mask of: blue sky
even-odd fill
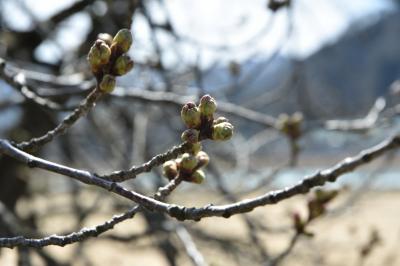
[[[178,59],[175,55],[177,50],[168,49],[172,41],[167,35],[161,33],[157,36],[165,46],[165,61],[171,62],[183,60],[190,64],[194,64],[200,55],[202,65],[208,65],[215,61],[234,60],[240,61],[249,57],[255,53],[267,55],[276,50],[283,42],[288,26],[288,17],[286,12],[279,12],[274,15],[266,9],[266,0],[167,0],[167,10],[178,33],[202,45],[184,44],[179,44],[178,51],[184,55]],[[369,21],[373,21],[383,12],[393,8],[393,3],[389,0],[294,0],[292,10],[293,32],[282,50],[283,53],[296,57],[305,57],[313,53],[326,43],[334,42],[351,23],[369,15]],[[2,7],[8,15],[5,19],[16,28],[21,30],[29,28],[32,20],[39,21],[44,21],[55,12],[69,5],[74,0],[4,0]],[[37,51],[38,56],[50,62],[59,58],[64,50],[73,50],[88,31],[90,27],[90,21],[88,16],[84,11],[65,21],[64,27],[55,34],[52,39],[45,42]],[[143,19],[137,17],[134,22],[133,27],[134,36],[136,41],[136,49],[130,52],[136,59],[149,57],[152,53],[149,30]],[[264,30],[265,35],[243,48],[228,52],[216,51],[206,47],[226,45],[235,46],[245,42]],[[150,1],[152,8],[153,19],[162,22],[166,16],[164,10],[157,6],[157,1]],[[98,1],[95,7],[101,14],[106,7]],[[22,10],[19,2],[32,12],[28,17]]]

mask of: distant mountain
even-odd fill
[[[305,80],[312,93],[312,101],[326,108],[327,113],[334,113],[343,116],[359,115],[363,114],[370,108],[377,97],[385,94],[393,81],[400,78],[400,10],[382,16],[376,23],[365,27],[360,27],[365,21],[360,22],[350,27],[347,33],[335,43],[328,45],[304,61]]]
[[[208,90],[221,95],[228,93],[228,100],[240,103],[251,108],[271,114],[278,114],[282,112],[290,113],[299,110],[303,112],[311,118],[355,117],[364,115],[372,105],[377,97],[386,93],[390,84],[395,80],[400,78],[400,9],[384,14],[373,22],[372,17],[367,17],[350,26],[347,32],[335,42],[327,45],[311,56],[300,61],[282,56],[277,56],[271,61],[267,61],[261,57],[254,58],[240,65],[241,74],[233,87],[223,87],[233,78],[228,68],[217,67],[205,77],[205,86]]]

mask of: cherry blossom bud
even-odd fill
[[[181,136],[182,141],[187,142],[193,144],[198,142],[199,140],[199,131],[195,129],[188,129],[184,131]]]
[[[175,161],[168,161],[163,164],[163,175],[167,177],[167,178],[171,180],[171,179],[175,178],[178,174],[178,170],[177,165]]]
[[[109,75],[108,74],[104,76],[99,86],[101,91],[106,93],[110,93],[114,90],[116,82],[115,76]]]
[[[186,126],[190,128],[198,128],[201,124],[201,116],[198,107],[192,102],[188,102],[190,103],[185,104],[182,109],[181,112],[181,117]]]
[[[205,178],[205,173],[201,170],[196,170],[187,181],[192,182],[198,184],[204,183],[202,182],[204,181],[206,177]]]
[[[130,71],[133,67],[134,64],[130,57],[127,55],[120,55],[122,56],[118,57],[115,63],[113,68],[113,72],[114,74],[119,76],[124,75]]]
[[[180,165],[180,170],[186,172],[190,172],[197,166],[198,162],[196,156],[193,155],[188,153],[186,153],[182,155]]]
[[[97,40],[90,50],[87,58],[93,72],[97,72],[101,66],[102,66],[108,63],[110,59],[111,53],[111,51],[107,44],[103,41],[99,40]]]
[[[200,100],[199,108],[200,112],[203,116],[210,117],[213,115],[217,108],[217,104],[214,98],[207,94],[208,95],[204,95]]]
[[[228,122],[223,122],[212,126],[212,139],[214,140],[218,140],[223,141],[228,140],[232,137],[234,128],[233,125]]]
[[[130,48],[132,44],[132,35],[129,29],[120,29],[122,30],[118,31],[114,38],[112,42],[112,46],[122,53],[126,53]]]
[[[203,151],[199,151],[196,155],[196,157],[198,161],[197,167],[199,168],[208,165],[210,159],[207,153]]]
[[[213,121],[213,123],[214,125],[219,124],[223,122],[229,122],[229,120],[227,118],[223,117],[219,117]]]

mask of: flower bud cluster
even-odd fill
[[[220,140],[227,140],[231,138],[233,134],[233,126],[226,118],[222,117],[214,118],[214,114],[217,108],[217,103],[215,99],[209,95],[205,95],[201,98],[198,106],[193,102],[189,102],[184,105],[181,111],[181,117],[187,128],[182,134],[181,137],[182,141],[187,144],[186,152],[179,158],[164,163],[163,168],[163,174],[169,179],[180,177],[185,181],[200,184],[205,180],[205,175],[201,168],[204,168],[209,162],[209,157],[207,153],[202,150],[201,141],[205,139]]]
[[[98,38],[88,53],[87,59],[93,73],[96,77],[101,91],[108,93],[112,92],[115,87],[116,80],[116,76],[121,76],[126,74],[132,69],[134,64],[131,58],[125,54],[128,51],[132,44],[132,37],[131,32],[127,29],[122,29],[113,37],[106,33],[99,34]]]
[[[200,184],[205,180],[205,175],[204,171],[200,169],[204,167],[208,164],[209,160],[208,154],[203,151],[199,151],[195,154],[191,153],[185,153],[179,158],[175,160],[166,161],[163,165],[163,174],[170,180],[178,176],[179,176],[185,181]]]
[[[223,141],[228,140],[232,137],[234,128],[232,124],[224,117],[219,117],[214,120],[214,114],[217,109],[217,103],[215,99],[209,95],[204,95],[200,100],[198,107],[194,102],[189,102],[182,107],[181,114],[181,118],[185,124],[189,129],[183,133],[182,140],[191,143],[195,143],[190,136],[198,135],[198,139],[209,139]],[[195,130],[198,130],[198,134],[192,132]],[[187,133],[185,132],[190,131]]]
[[[283,114],[279,115],[278,120],[277,118],[276,126],[280,131],[284,133],[292,139],[295,140],[299,138],[301,136],[302,132],[301,128],[303,120],[303,116],[301,113],[297,112],[290,116],[286,114]]]

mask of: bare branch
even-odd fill
[[[207,217],[223,217],[227,218],[236,214],[249,212],[258,207],[271,204],[275,204],[281,201],[297,195],[309,192],[311,188],[324,185],[327,182],[335,182],[338,177],[374,160],[387,152],[400,146],[400,134],[386,140],[375,146],[365,150],[353,157],[349,157],[341,161],[333,167],[318,172],[305,178],[297,184],[281,190],[272,191],[255,198],[243,200],[232,204],[214,206],[210,204],[206,206],[198,208],[190,208],[173,204],[167,204],[143,195],[134,191],[129,191],[116,183],[105,180],[89,172],[68,167],[48,161],[39,158],[26,153],[12,146],[8,141],[0,139],[0,151],[5,154],[27,164],[30,167],[36,167],[67,176],[78,180],[86,184],[94,185],[115,193],[121,196],[131,200],[141,205],[148,210],[163,212],[179,220],[194,220],[198,221],[202,218]]]
[[[52,235],[47,237],[35,239],[27,238],[20,236],[13,237],[7,238],[0,238],[0,247],[4,247],[11,248],[24,246],[25,247],[33,247],[37,248],[52,245],[60,246],[64,246],[70,244],[83,241],[90,237],[96,237],[103,233],[112,229],[117,224],[134,217],[136,213],[142,210],[141,206],[137,205],[126,212],[119,215],[115,215],[112,219],[105,222],[101,224],[91,228],[84,228],[77,232],[74,232],[70,234],[60,236],[56,235]],[[160,187],[155,195],[159,200],[164,200],[180,183],[179,179],[174,179],[169,182],[166,186]]]
[[[22,150],[29,151],[34,151],[53,140],[55,136],[61,135],[65,133],[72,125],[82,117],[86,115],[90,109],[91,109],[95,106],[95,102],[98,101],[103,94],[104,93],[96,88],[89,93],[89,94],[74,111],[61,121],[62,122],[52,130],[48,131],[47,133],[42,136],[17,144],[17,147]]]
[[[135,89],[133,90],[127,90],[120,88],[116,88],[111,95],[117,97],[125,99],[132,99],[144,102],[158,103],[171,104],[176,105],[180,107],[189,101],[193,101],[196,100],[195,97],[185,96],[169,92],[151,91]],[[226,102],[218,101],[218,112],[229,114],[238,117],[270,127],[274,128],[276,123],[275,118],[259,112],[240,106],[236,104]]]
[[[138,175],[145,172],[149,172],[153,168],[160,165],[169,160],[177,158],[179,155],[184,153],[187,149],[187,145],[188,144],[184,143],[174,147],[173,148],[162,154],[157,155],[147,162],[139,166],[133,166],[128,170],[124,171],[124,170],[112,172],[111,174],[99,176],[103,179],[110,181],[116,182],[120,182],[135,178]]]
[[[4,59],[0,58],[0,77],[6,82],[13,88],[17,90],[28,100],[38,105],[48,109],[55,110],[59,111],[67,109],[57,103],[45,98],[39,96],[32,90],[29,87],[26,83],[25,76],[23,73],[7,73],[6,68],[6,63]]]

